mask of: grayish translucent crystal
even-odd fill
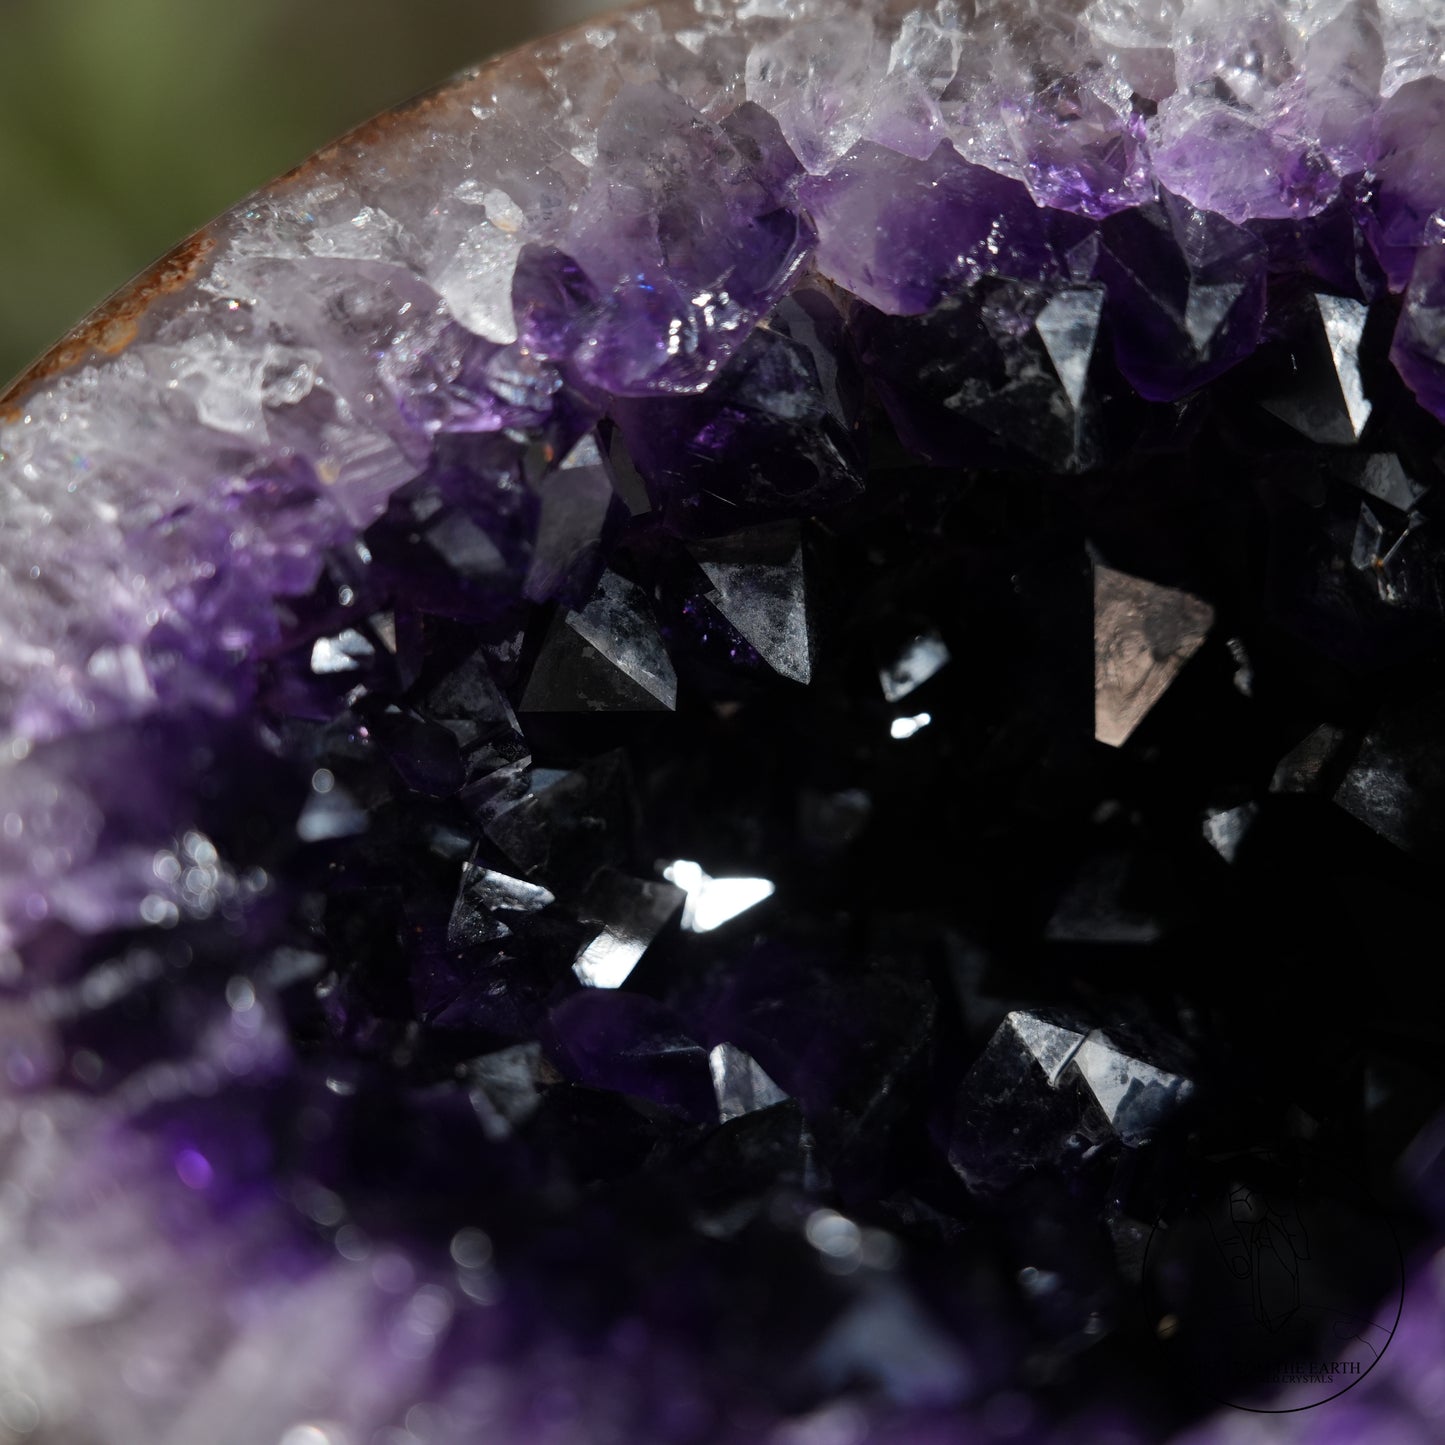
[[[333,787],[324,792],[313,791],[303,807],[296,824],[297,835],[304,842],[318,842],[356,835],[366,831],[369,825],[369,815],[342,789]]]
[[[947,645],[936,631],[931,629],[912,638],[892,662],[880,670],[880,682],[885,699],[891,704],[907,696],[938,673],[952,659]]]
[[[1352,432],[1350,440],[1357,440],[1370,416],[1372,405],[1365,395],[1360,369],[1359,349],[1367,318],[1367,306],[1355,299],[1318,294],[1315,299],[1323,324]]]
[[[1321,785],[1321,775],[1343,748],[1346,734],[1340,728],[1323,723],[1310,733],[1279,762],[1272,777],[1269,790],[1273,793],[1307,793],[1317,791]]]
[[[584,610],[568,614],[567,625],[668,710],[676,707],[677,677],[643,591],[615,573],[607,572]]]
[[[1204,816],[1202,828],[1204,838],[1226,862],[1233,862],[1250,828],[1258,815],[1258,804],[1246,803],[1230,808],[1210,809]]]
[[[603,576],[585,608],[558,616],[549,632],[522,698],[522,711],[601,711],[672,710],[676,704],[677,678],[644,591],[635,584],[610,571]]]
[[[1104,299],[1103,287],[1090,287],[1062,291],[1048,302],[1038,316],[1035,325],[1072,407],[1077,413],[1083,402],[1088,370],[1097,338]]]
[[[592,882],[580,916],[601,923],[599,931],[579,952],[573,964],[573,973],[585,986],[597,988],[618,988],[625,982],[669,920],[677,914],[684,901],[683,891],[670,883],[634,879],[611,870],[604,870]]]
[[[489,909],[528,913],[537,911],[550,905],[555,901],[553,894],[543,886],[507,875],[474,863],[468,865],[463,877],[462,892],[471,901]]]
[[[1211,284],[1190,282],[1184,315],[1185,329],[1194,348],[1201,356],[1207,353],[1213,340],[1244,291],[1243,282],[1228,282]]]
[[[472,1060],[465,1068],[470,1100],[488,1137],[494,1140],[504,1139],[535,1113],[545,1087],[557,1077],[543,1056],[540,1044],[529,1041]]]
[[[1105,1033],[1095,1030],[1081,1043],[1072,1063],[1122,1140],[1130,1145],[1143,1142],[1192,1091],[1192,1083],[1182,1076],[1165,1071],[1115,1045]]]
[[[1015,1010],[1007,1016],[1004,1026],[1010,1029],[1019,1042],[1038,1063],[1051,1085],[1056,1085],[1063,1070],[1073,1059],[1086,1037],[1086,1030],[1067,1027],[1030,1011]]]
[[[783,1102],[789,1097],[748,1053],[729,1043],[721,1043],[710,1049],[709,1066],[720,1119],[724,1122]]]
[[[735,534],[723,543],[697,546],[692,550],[714,590],[712,601],[735,629],[778,674],[804,684],[810,682],[812,666],[808,604],[801,541],[795,526],[769,527]]]
[[[1095,663],[1095,729],[1097,740],[1112,746],[1121,746],[1165,692],[1184,664],[1202,645],[1214,618],[1213,609],[1206,603],[1178,589],[1166,587],[1096,564],[1094,571]]]
[[[1364,457],[1357,473],[1353,478],[1355,484],[1366,492],[1402,512],[1408,512],[1429,489],[1426,483],[1408,473],[1395,453],[1374,453]]]

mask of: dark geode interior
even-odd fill
[[[892,318],[809,285],[792,295],[702,395],[612,402],[594,431],[585,396],[564,392],[546,432],[456,433],[287,622],[254,711],[213,744],[227,761],[200,824],[224,854],[276,883],[245,912],[171,927],[155,978],[75,1020],[72,1040],[110,1077],[136,1058],[182,1051],[233,976],[279,997],[301,1066],[151,1114],[178,1150],[217,1137],[217,1208],[276,1188],[295,1200],[320,1251],[351,1230],[444,1253],[459,1229],[486,1231],[520,1348],[544,1319],[593,1340],[640,1316],[662,1344],[637,1368],[693,1377],[693,1416],[663,1423],[675,1439],[703,1438],[718,1405],[798,1408],[852,1387],[923,1407],[1025,1388],[1069,1400],[1130,1392],[1168,1412],[1205,1406],[1163,1374],[1145,1256],[1155,1224],[1177,1222],[1220,1181],[1269,1170],[1332,1169],[1388,1207],[1405,1248],[1423,1231],[1399,1172],[1400,1154],[1441,1101],[1442,985],[1424,950],[1441,932],[1442,673],[1441,435],[1388,366],[1391,302],[1376,303],[1362,336],[1359,372],[1373,411],[1357,443],[1311,291],[1279,278],[1264,346],[1181,401],[1145,401],[1119,370],[1109,316],[1082,302],[1073,343],[1081,400],[1064,406],[1033,323],[1049,296],[1030,282],[984,283],[917,318]],[[1095,740],[1095,588],[1107,569],[1165,589],[1149,645],[1167,661],[1181,592],[1213,609],[1209,634],[1122,747]],[[1112,1114],[1074,1065],[1050,1077],[1017,1020],[1075,1037],[1103,1030],[1135,1088]],[[677,860],[774,891],[708,932],[685,928]],[[1399,1282],[1368,1250],[1316,1272],[1340,1302],[1369,1310]],[[578,958],[627,974],[618,988],[583,986]]]

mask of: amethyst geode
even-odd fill
[[[0,1437],[76,1445],[512,1445],[1196,1440],[1431,1441],[1444,1430],[1445,994],[1433,964],[1445,860],[1445,35],[1432,0],[1102,0],[1033,4],[682,0],[614,18],[481,69],[346,139],[218,221],[71,336],[0,400],[0,983]]]

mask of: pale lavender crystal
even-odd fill
[[[1445,78],[1430,76],[1414,80],[1390,96],[1379,108],[1374,123],[1370,158],[1376,201],[1370,229],[1373,243],[1393,287],[1406,284],[1415,252],[1422,246],[1445,243]]]

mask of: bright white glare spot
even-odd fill
[[[819,1209],[808,1218],[805,1227],[807,1241],[819,1252],[833,1259],[846,1260],[859,1259],[862,1249],[862,1232],[854,1222],[830,1209]]]
[[[931,714],[924,712],[913,716],[896,718],[891,722],[890,735],[893,739],[898,740],[910,738],[929,725],[932,721]]]
[[[683,890],[686,895],[681,925],[684,930],[699,933],[713,930],[768,898],[775,892],[775,886],[770,880],[758,878],[712,878],[693,860],[677,860],[662,870],[665,879]]]
[[[300,1424],[292,1427],[281,1437],[280,1445],[350,1445],[350,1438],[342,1427],[328,1422]]]
[[[354,629],[346,629],[336,637],[319,639],[314,643],[311,655],[311,671],[317,675],[336,674],[357,670],[362,662],[373,655],[373,650],[366,638]]]

